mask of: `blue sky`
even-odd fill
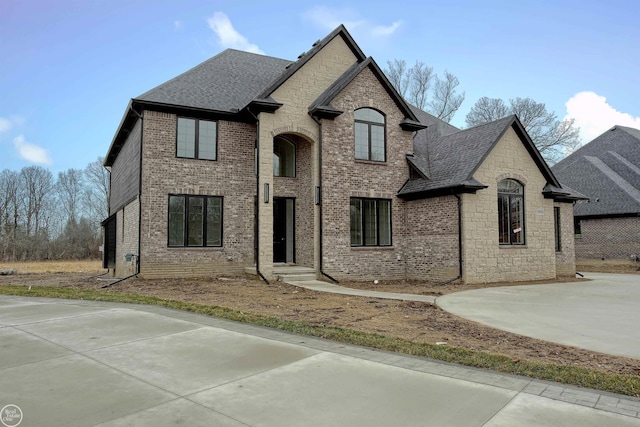
[[[404,59],[410,64],[420,59],[441,73],[446,69],[456,74],[467,97],[451,124],[464,127],[464,117],[477,99],[483,96],[502,98],[529,97],[545,104],[561,118],[572,116],[581,127],[584,143],[616,124],[640,128],[640,30],[637,20],[640,4],[634,0],[583,1],[460,1],[438,2],[327,1],[318,3],[294,1],[114,0],[0,0],[0,169],[17,169],[34,164],[44,165],[55,173],[70,168],[83,168],[98,157],[105,155],[129,100],[204,61],[228,47],[261,52],[268,55],[292,60],[343,22],[366,55],[372,56],[383,69],[388,59]]]

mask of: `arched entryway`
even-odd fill
[[[275,136],[273,142],[273,239],[273,263],[278,264],[294,264],[312,267],[314,259],[314,199],[312,165],[312,143],[300,135],[290,133]]]

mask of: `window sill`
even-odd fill
[[[511,245],[501,244],[498,246],[502,249],[527,249],[527,245]]]
[[[184,250],[220,250],[224,249],[224,246],[167,246],[167,249]]]
[[[358,251],[362,251],[381,250],[391,250],[395,249],[394,246],[350,246],[351,250]]]
[[[357,163],[375,165],[387,165],[387,162],[385,161],[375,161],[359,159],[355,159],[356,164]]]

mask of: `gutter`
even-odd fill
[[[438,284],[439,286],[443,286],[458,280],[462,278],[463,274],[463,262],[462,239],[462,215],[461,211],[462,205],[461,197],[457,194],[452,194],[457,198],[458,212],[458,248],[459,268],[459,272],[458,276]]]
[[[319,237],[320,241],[319,248],[319,266],[320,274],[326,277],[336,284],[340,282],[323,271],[323,212],[322,205],[323,207],[322,198],[322,122],[311,114],[309,114],[312,119],[319,125],[318,140],[318,173],[320,193],[319,202]]]
[[[255,119],[256,123],[255,157],[256,171],[256,189],[255,222],[256,222],[255,226],[256,232],[254,237],[256,250],[255,257],[255,261],[256,271],[260,278],[268,284],[271,284],[260,271],[259,256],[260,241],[259,238],[259,208],[260,172],[259,151],[259,135],[260,123],[258,117],[247,107],[246,109],[249,115]]]

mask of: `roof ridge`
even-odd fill
[[[599,158],[598,157],[590,156],[585,155],[584,158],[590,162],[619,187],[623,190],[637,202],[640,203],[640,190],[639,190],[616,172]]]

